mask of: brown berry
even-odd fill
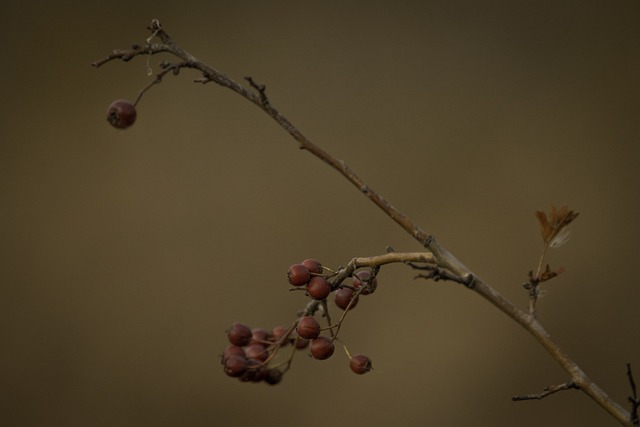
[[[322,276],[313,276],[307,285],[307,293],[313,298],[317,300],[323,300],[331,293],[332,289],[330,283]]]
[[[288,278],[290,284],[294,286],[301,286],[306,284],[309,280],[311,276],[310,275],[309,269],[305,266],[301,264],[295,264],[290,266],[287,274]]]
[[[305,316],[300,319],[297,325],[296,330],[299,336],[303,338],[309,339],[313,339],[317,338],[320,334],[320,325],[314,317],[310,316]]]
[[[362,295],[367,295],[372,293],[376,290],[377,286],[377,277],[372,279],[370,271],[366,270],[362,270],[354,274],[352,281],[353,285],[356,289],[364,285],[365,286],[361,292]]]
[[[113,102],[108,108],[107,117],[108,122],[114,127],[120,129],[125,129],[133,125],[137,117],[137,113],[134,105],[129,101],[120,99]]]
[[[340,309],[346,310],[348,306],[350,310],[354,308],[358,304],[359,296],[351,303],[354,295],[354,291],[349,288],[341,288],[336,291],[335,296],[335,303]],[[349,307],[350,302],[351,306]]]
[[[335,348],[334,345],[328,337],[321,336],[312,340],[310,344],[310,353],[315,359],[322,360],[328,359],[334,352]]]
[[[308,268],[308,269],[311,273],[320,274],[323,272],[322,264],[316,259],[307,259],[300,263]]]
[[[228,331],[228,339],[231,344],[242,347],[248,345],[250,342],[252,337],[252,333],[251,329],[247,326],[239,322],[235,322]]]
[[[364,374],[368,372],[372,369],[372,363],[370,359],[366,356],[361,354],[358,354],[350,358],[350,369],[355,373],[360,375]]]

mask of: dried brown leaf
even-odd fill
[[[536,216],[540,224],[542,236],[544,243],[548,245],[552,245],[555,239],[563,230],[567,226],[580,214],[571,210],[565,205],[558,209],[557,209],[552,205],[549,212],[549,215],[542,211],[536,211]],[[559,246],[566,241],[567,234],[562,234],[562,242],[557,242],[556,247]]]

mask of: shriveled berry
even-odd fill
[[[295,264],[290,266],[287,274],[288,278],[290,284],[294,286],[300,286],[304,285],[308,282],[311,277],[309,270],[307,267],[301,264]]]
[[[231,377],[239,377],[243,376],[246,372],[248,367],[247,359],[244,357],[234,355],[227,358],[224,362],[224,370],[225,374]]]
[[[316,259],[305,259],[301,264],[307,267],[308,269],[311,273],[320,274],[323,272],[322,264]]]
[[[129,101],[120,99],[113,102],[108,108],[107,117],[108,122],[114,127],[120,129],[125,129],[133,125],[137,117],[137,113],[134,105]]]
[[[239,322],[235,322],[228,331],[228,339],[230,343],[240,347],[248,345],[252,337],[252,333],[251,329],[247,326]]]
[[[317,300],[322,300],[326,298],[330,294],[332,290],[331,286],[327,280],[322,276],[313,276],[307,285],[307,293],[313,298]]]
[[[299,336],[303,338],[309,339],[313,339],[317,338],[320,334],[320,325],[314,317],[310,316],[305,316],[300,319],[297,325],[296,330]]]
[[[321,336],[312,340],[310,344],[310,353],[315,359],[322,360],[328,359],[334,352],[335,348],[331,340],[323,336]]]
[[[265,371],[265,375],[263,379],[263,381],[271,385],[273,385],[277,384],[281,381],[283,377],[283,373],[280,369],[274,368]]]
[[[370,271],[366,270],[361,270],[354,274],[352,281],[352,283],[355,288],[359,288],[364,285],[365,286],[361,293],[363,295],[367,295],[372,293],[376,290],[377,286],[377,277],[372,279]]]
[[[354,295],[354,291],[349,288],[341,288],[336,291],[335,296],[335,303],[340,309],[346,310],[348,306],[350,310],[354,308],[358,304],[359,296],[351,303]],[[351,306],[349,307],[350,302]]]
[[[364,374],[368,372],[372,369],[372,363],[370,359],[366,355],[358,354],[351,357],[350,362],[350,369],[355,373],[360,375]]]

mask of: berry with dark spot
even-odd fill
[[[137,117],[137,113],[134,105],[129,101],[120,99],[113,102],[108,108],[107,117],[108,122],[114,127],[120,129],[125,129],[133,125]]]
[[[366,355],[358,354],[351,357],[350,362],[350,369],[355,373],[360,375],[364,374],[368,372],[372,369],[372,363],[370,359]]]

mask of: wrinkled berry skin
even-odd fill
[[[118,129],[125,129],[133,125],[137,117],[137,113],[134,105],[129,101],[120,99],[115,101],[109,106],[107,114],[107,121],[114,127]]]

